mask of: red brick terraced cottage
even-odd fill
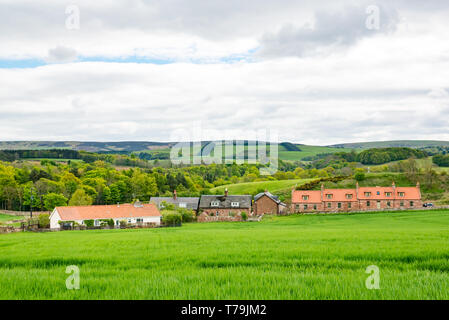
[[[357,211],[407,209],[422,207],[421,193],[419,183],[414,187],[396,187],[393,181],[392,187],[359,187],[358,182],[355,189],[326,189],[321,184],[321,190],[292,190],[292,201],[291,212],[299,213],[316,212],[338,212]]]

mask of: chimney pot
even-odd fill
[[[229,189],[225,188],[225,195],[227,198],[228,194],[228,190]]]
[[[177,197],[177,192],[175,189],[173,192],[173,197],[176,201]]]

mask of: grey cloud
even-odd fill
[[[77,51],[74,49],[62,46],[58,46],[49,50],[47,59],[46,60],[51,63],[71,62],[77,59]]]
[[[398,16],[397,11],[378,6],[380,10],[379,30],[366,28],[366,22],[368,15],[366,12],[366,6],[355,7],[350,6],[341,11],[333,12],[319,11],[315,13],[315,19],[313,27],[307,24],[300,27],[296,27],[292,24],[284,25],[282,29],[278,32],[265,34],[260,41],[261,45],[259,55],[267,57],[290,56],[297,56],[302,57],[327,52],[337,47],[347,47],[352,45],[362,38],[373,36],[380,33],[386,33],[394,31],[398,22]]]

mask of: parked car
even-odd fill
[[[433,207],[433,203],[425,203],[424,202],[423,207]]]

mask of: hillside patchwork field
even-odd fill
[[[0,235],[0,299],[390,299],[449,299],[449,211],[407,212],[267,217],[261,222],[186,224],[179,228],[123,230],[68,231],[44,233],[20,233]],[[66,289],[66,267],[73,265],[80,268],[80,290]],[[378,266],[380,273],[380,290],[370,290],[365,287],[367,266]]]
[[[301,185],[310,181],[314,179],[293,179],[291,180],[260,181],[256,182],[241,183],[225,185],[217,187],[211,189],[211,192],[216,193],[224,193],[225,188],[227,188],[230,194],[247,194],[254,195],[261,191],[267,190],[273,194],[277,193],[281,193],[286,191],[290,191],[293,187],[297,185]]]

